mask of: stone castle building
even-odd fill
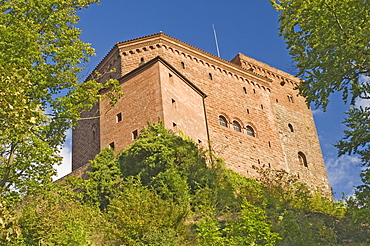
[[[287,73],[239,53],[230,62],[160,32],[156,34],[117,43],[94,70],[102,74],[101,81],[111,78],[118,79],[124,95],[113,108],[107,99],[103,99],[89,112],[83,112],[81,121],[73,131],[72,149],[72,169],[75,170],[84,165],[105,147],[113,147],[117,153],[135,141],[142,128],[150,122],[162,121],[167,129],[183,132],[197,143],[206,147],[210,146],[215,155],[223,158],[228,168],[248,177],[252,177],[256,174],[252,166],[285,170],[296,175],[302,180],[327,192],[330,190],[326,172],[311,110],[307,106],[304,98],[297,95],[296,87],[300,80]],[[93,78],[93,72],[88,79]],[[102,91],[103,95],[109,91]]]

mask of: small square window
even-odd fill
[[[116,116],[117,123],[118,122],[122,121],[122,113],[118,113]]]
[[[135,129],[132,133],[132,139],[135,140],[138,138],[138,131],[136,130]]]

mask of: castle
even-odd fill
[[[152,35],[116,43],[95,69],[101,75],[101,82],[111,78],[118,79],[124,95],[113,108],[107,99],[100,100],[91,111],[82,113],[82,119],[72,133],[72,171],[82,167],[105,147],[113,147],[117,153],[135,141],[143,127],[152,122],[162,121],[166,128],[176,132],[181,131],[201,146],[206,147],[210,146],[215,155],[224,159],[228,168],[248,177],[254,177],[256,173],[252,166],[265,168],[282,169],[294,174],[309,185],[317,187],[328,193],[330,189],[312,114],[303,97],[297,95],[295,88],[300,80],[294,76],[239,53],[231,61],[227,61],[186,43],[160,32]],[[96,73],[92,73],[87,79],[92,79]],[[109,92],[105,89],[102,94]]]

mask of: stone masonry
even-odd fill
[[[118,79],[124,95],[113,108],[104,98],[89,112],[84,112],[78,126],[73,130],[72,151],[72,169],[75,170],[84,165],[105,147],[113,147],[117,154],[124,148],[134,142],[143,127],[147,126],[148,122],[162,121],[166,128],[176,132],[181,131],[203,147],[210,146],[214,154],[224,159],[228,168],[248,177],[254,177],[256,173],[252,166],[264,168],[283,169],[297,176],[309,185],[322,189],[324,193],[329,193],[330,189],[314,122],[311,111],[307,106],[303,97],[297,95],[296,86],[300,82],[298,78],[242,54],[236,55],[231,61],[227,61],[160,32],[156,34],[117,43],[95,69],[102,75],[101,83],[110,78]],[[87,79],[94,79],[93,72]]]

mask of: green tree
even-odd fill
[[[92,170],[87,172],[88,176],[87,180],[81,179],[83,178],[71,177],[67,178],[66,181],[73,189],[77,189],[80,193],[84,202],[89,205],[98,207],[102,210],[106,209],[111,199],[117,196],[119,196],[121,183],[122,183],[122,175],[119,168],[118,164],[114,156],[114,150],[109,148],[104,148],[90,163],[90,169]]]
[[[351,233],[350,235],[353,240],[363,242],[370,243],[370,215],[369,217],[370,211],[370,169],[367,169],[360,175],[363,182],[363,184],[357,187],[355,191],[355,196],[347,198],[348,210],[348,216],[350,220]]]
[[[104,236],[104,229],[109,226],[102,215],[99,210],[94,207],[83,204],[78,200],[78,193],[69,190],[59,186],[52,185],[43,190],[41,194],[28,196],[20,205],[18,209],[19,217],[19,225],[21,229],[21,238],[23,243],[16,244],[18,245],[102,245]]]
[[[87,110],[96,102],[99,96],[98,91],[104,86],[96,81],[88,81],[79,85],[78,73],[82,71],[82,66],[94,52],[90,45],[81,41],[79,37],[81,32],[75,25],[79,19],[76,14],[77,11],[99,1],[100,0],[74,0],[70,1],[58,0],[2,0],[0,6],[0,109],[0,193],[5,194],[10,191],[24,193],[40,185],[51,181],[51,177],[55,172],[53,165],[60,162],[59,149],[65,139],[65,131],[76,124],[80,110]],[[114,82],[110,80],[107,85]]]
[[[328,102],[328,96],[335,91],[342,91],[345,101],[349,95],[353,104],[357,97],[369,99],[369,83],[362,81],[362,75],[370,76],[370,66],[369,62],[370,50],[369,42],[370,30],[370,3],[366,0],[345,0],[341,1],[329,0],[312,0],[308,1],[300,0],[270,0],[275,8],[280,12],[280,33],[285,39],[298,71],[298,75],[304,80],[299,86],[301,94],[306,97],[309,102],[313,102],[318,106],[326,106]]]
[[[191,139],[177,136],[165,129],[162,123],[158,125],[151,125],[147,128],[142,130],[136,142],[123,151],[118,157],[118,162],[124,177],[139,176],[143,185],[153,187],[164,196],[171,197],[180,202],[188,200],[188,192],[194,193],[198,188],[207,186],[211,178],[203,151],[197,147]]]
[[[10,245],[11,243],[16,241],[18,244],[19,237],[21,233],[21,230],[20,230],[18,221],[15,215],[6,207],[5,202],[1,201],[0,202],[0,244],[3,245],[9,244]]]
[[[120,195],[112,199],[108,207],[107,216],[112,227],[108,229],[108,236],[112,242],[116,245],[180,245],[186,231],[184,222],[187,216],[187,211],[183,210],[182,206],[171,201],[162,199],[160,195],[154,190],[142,185],[140,180],[132,176],[125,180],[122,184]]]
[[[285,39],[298,71],[298,74],[303,80],[298,87],[302,96],[306,97],[307,102],[312,102],[317,106],[321,106],[325,109],[329,101],[329,95],[334,92],[341,92],[344,102],[349,101],[351,105],[355,105],[357,99],[370,100],[370,44],[370,2],[366,0],[312,0],[308,1],[302,0],[270,0],[275,8],[280,12],[280,33]],[[370,120],[369,116],[370,106],[362,108],[352,108],[348,113],[348,118],[344,121],[349,128],[345,133],[345,138],[336,145],[340,149],[339,154],[361,154],[364,165],[369,165],[370,157],[369,130]]]

